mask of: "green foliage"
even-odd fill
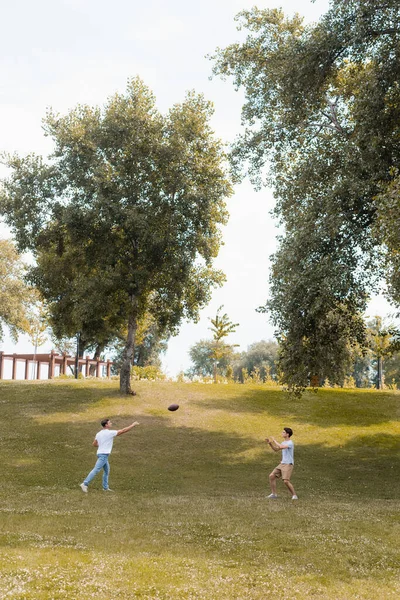
[[[255,379],[263,382],[272,380],[272,378],[276,379],[277,375],[276,368],[276,364],[278,357],[278,344],[273,341],[263,341],[252,343],[246,351],[241,353],[234,363],[234,379],[243,382],[243,371],[247,374],[254,375]]]
[[[192,366],[186,373],[189,378],[213,376],[215,384],[218,379],[218,374],[227,374],[227,370],[230,366],[235,355],[234,349],[236,345],[231,345],[224,342],[224,338],[235,331],[239,324],[231,321],[226,313],[221,314],[222,306],[218,308],[215,318],[210,318],[211,326],[209,329],[213,332],[213,340],[201,340],[195,344],[190,348],[189,353],[192,362]],[[231,370],[229,368],[229,378],[231,374]]]
[[[371,361],[371,351],[362,352],[356,350],[354,357],[354,362],[351,374],[351,376],[355,381],[356,387],[361,388],[367,388],[371,387],[372,364]]]
[[[47,164],[40,156],[9,157],[10,177],[5,181],[0,199],[1,212],[12,229],[20,248],[32,250],[37,264],[31,271],[31,278],[46,300],[51,317],[51,323],[57,337],[71,337],[79,331],[82,344],[104,346],[125,332],[126,340],[121,371],[121,391],[130,392],[130,368],[133,362],[136,331],[140,321],[148,312],[153,315],[160,333],[176,331],[182,319],[196,319],[199,311],[209,300],[212,288],[224,280],[223,274],[211,267],[220,245],[219,226],[227,221],[225,201],[232,191],[224,165],[225,157],[221,142],[214,137],[210,124],[213,106],[200,95],[190,92],[183,103],[174,105],[164,117],[157,111],[153,94],[138,78],[129,82],[126,93],[112,96],[103,108],[79,105],[64,117],[49,111],[44,121],[44,130],[56,146]]]
[[[388,285],[389,295],[393,300],[396,306],[400,306],[400,230],[398,221],[400,212],[400,177],[398,168],[392,170],[393,179],[388,186],[382,186],[382,191],[375,197],[376,215],[373,232],[378,243],[383,245],[384,251],[384,264],[386,272],[386,280]]]
[[[162,335],[155,319],[150,313],[146,313],[138,323],[135,340],[134,357],[133,361],[135,366],[143,367],[151,365],[161,369],[161,360],[160,355],[167,350],[168,338],[167,332]],[[118,339],[113,342],[112,347],[114,353],[112,357],[113,365],[112,369],[114,373],[118,373],[122,365],[125,342],[123,336],[122,339]]]
[[[139,366],[134,365],[131,369],[131,378],[134,380],[141,380],[143,379],[153,381],[161,380],[165,379],[165,375],[158,366],[155,365]]]
[[[76,340],[67,338],[56,339],[53,335],[52,340],[54,349],[60,354],[67,353],[65,354],[71,355],[75,354],[77,345]]]
[[[229,364],[226,369],[225,375],[228,382],[232,382],[233,380],[233,369],[232,365]]]
[[[400,353],[399,352],[393,354],[385,359],[384,367],[385,381],[385,385],[393,389],[400,387]]]
[[[211,356],[213,360],[213,371],[214,383],[217,383],[218,369],[220,369],[222,360],[227,361],[228,357],[232,357],[232,350],[236,345],[231,346],[222,341],[231,333],[235,332],[237,327],[239,326],[239,323],[233,323],[228,317],[227,313],[221,314],[222,306],[220,306],[217,311],[215,318],[211,318],[209,319],[212,325],[209,329],[213,332],[213,342],[211,346]]]
[[[215,318],[208,319],[211,321],[212,327],[208,328],[213,332],[213,338],[216,343],[220,342],[231,333],[235,332],[237,327],[239,326],[239,323],[234,323],[231,321],[226,313],[220,315],[223,306],[218,308]]]
[[[242,368],[241,371],[241,379],[240,377],[241,382],[245,384],[249,382],[250,380],[249,374],[247,369],[246,368]]]
[[[35,349],[39,346],[44,345],[48,338],[49,328],[49,324],[47,312],[45,305],[41,302],[37,301],[28,314],[29,326],[27,332],[31,343]]]
[[[203,377],[212,376],[214,372],[215,361],[217,360],[219,373],[224,374],[228,377],[228,370],[235,356],[234,345],[225,344],[219,343],[217,347],[215,340],[203,339],[191,346],[189,353],[192,365],[186,374],[189,378],[198,377]],[[216,352],[218,356],[216,359]]]
[[[37,296],[32,288],[26,284],[25,280],[26,268],[16,250],[12,242],[5,240],[0,240],[0,342],[3,338],[4,331],[3,328],[4,324],[9,330],[12,340],[17,341],[19,333],[29,333],[33,326],[32,321],[29,317],[32,313],[34,305],[37,300]]]
[[[383,357],[391,354],[391,347],[392,335],[391,330],[393,325],[385,323],[384,319],[380,316],[376,316],[367,322],[368,332],[369,346],[374,355]]]
[[[372,364],[376,371],[376,387],[379,389],[383,389],[384,385],[384,358],[391,355],[393,352],[393,334],[397,333],[392,324],[385,323],[381,316],[376,316],[368,322],[368,333],[369,347],[371,351],[373,359]]]
[[[271,298],[261,310],[269,312],[276,327],[281,348],[279,364],[283,380],[291,389],[303,390],[312,380],[321,383],[327,376],[334,384],[343,382],[357,347],[367,347],[366,329],[361,316],[365,309],[368,297],[382,273],[381,240],[387,245],[387,257],[393,269],[386,267],[392,298],[396,300],[395,287],[396,259],[390,262],[398,249],[398,212],[394,203],[398,199],[393,168],[399,165],[400,76],[400,8],[397,1],[371,2],[332,0],[329,11],[317,24],[305,25],[300,17],[286,18],[281,10],[257,9],[242,12],[238,17],[240,24],[248,33],[247,40],[216,51],[214,72],[224,77],[232,76],[236,87],[244,88],[246,99],[241,113],[246,130],[238,139],[232,151],[232,165],[238,178],[247,172],[257,187],[266,181],[274,185],[276,201],[275,215],[285,231],[273,260],[271,279]],[[377,209],[376,195],[383,190],[389,190],[386,200],[393,204],[388,227]],[[373,227],[378,220],[384,231],[379,241]],[[267,162],[269,166],[268,178],[263,176]]]

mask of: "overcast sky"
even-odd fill
[[[2,87],[0,91],[0,151],[48,154],[51,150],[50,141],[42,135],[41,122],[49,105],[57,112],[64,113],[79,103],[102,105],[108,96],[125,89],[128,78],[139,75],[156,95],[158,108],[163,112],[176,102],[182,101],[187,90],[192,89],[203,93],[215,106],[213,125],[218,136],[227,142],[232,141],[240,130],[240,111],[243,95],[235,91],[231,83],[210,78],[211,64],[205,55],[240,39],[233,17],[241,10],[256,5],[260,8],[282,7],[286,13],[300,12],[309,21],[316,21],[328,8],[329,0],[265,0],[204,0],[198,3],[187,0],[107,1],[101,0],[23,0],[2,5],[2,34],[0,40],[0,63]],[[273,329],[266,316],[256,312],[256,308],[265,303],[268,296],[269,257],[276,247],[276,229],[269,213],[274,203],[271,191],[266,189],[256,193],[248,182],[243,182],[228,203],[230,222],[223,230],[224,244],[215,265],[226,273],[227,283],[213,294],[212,302],[202,311],[200,323],[183,324],[179,335],[170,341],[163,365],[170,376],[189,367],[188,349],[198,340],[210,336],[208,318],[214,316],[218,307],[223,305],[230,318],[241,325],[229,340],[244,350],[253,342],[273,338]],[[8,352],[31,352],[33,347],[22,337],[16,346],[6,337],[0,348]],[[388,307],[380,298],[369,307],[369,314],[383,313]],[[0,225],[0,236],[9,237],[7,230]],[[50,342],[41,349],[47,351],[51,349]]]

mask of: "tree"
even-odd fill
[[[193,379],[194,376],[207,377],[215,376],[215,366],[216,361],[215,354],[215,341],[211,339],[204,339],[199,341],[190,348],[189,353],[192,364],[186,375]],[[218,361],[218,368],[221,374],[225,374],[229,366],[231,365],[235,358],[234,346],[225,343],[220,349]]]
[[[327,377],[334,383],[341,383],[357,347],[367,347],[367,335],[362,317],[367,301],[383,272],[381,244],[373,229],[377,219],[376,195],[390,189],[395,177],[393,168],[399,164],[400,150],[398,127],[400,116],[400,8],[397,0],[373,1],[332,0],[329,12],[316,24],[306,26],[298,15],[289,20],[281,10],[260,10],[256,8],[239,14],[240,26],[249,32],[246,41],[216,50],[214,72],[224,77],[233,76],[235,87],[243,87],[247,96],[241,116],[246,128],[233,147],[232,163],[237,178],[247,172],[255,185],[259,187],[265,182],[273,185],[277,202],[274,212],[284,231],[274,256],[271,274],[271,297],[262,310],[271,313],[281,347],[279,363],[283,378],[290,388],[300,391],[311,382],[318,384]],[[268,162],[269,172],[264,174]]]
[[[386,273],[386,280],[388,288],[388,296],[396,307],[400,306],[400,230],[399,226],[400,202],[400,176],[398,168],[392,170],[393,180],[388,186],[382,185],[382,189],[375,199],[376,215],[373,232],[378,243],[382,245],[383,251],[383,261]]]
[[[400,352],[396,352],[386,358],[385,363],[385,381],[387,386],[390,387],[394,384],[398,389],[400,385]]]
[[[153,365],[161,368],[161,363],[160,354],[165,353],[168,346],[168,332],[164,332],[164,336],[160,334],[157,324],[152,316],[147,315],[147,316],[139,325],[137,335],[137,341],[135,349],[135,355],[134,364],[144,367],[145,366]]]
[[[47,313],[45,306],[38,298],[37,300],[29,312],[28,317],[29,325],[26,333],[28,334],[31,343],[34,347],[36,354],[38,346],[44,345],[48,338],[49,327]]]
[[[124,322],[118,302],[118,295],[111,290],[110,277],[110,270],[106,264],[102,270],[101,265],[89,265],[83,244],[69,238],[67,232],[54,232],[54,238],[49,230],[54,226],[50,223],[38,244],[36,262],[30,271],[30,280],[40,291],[42,295],[46,298],[49,316],[49,323],[52,328],[54,340],[74,339],[72,351],[82,357],[84,353],[93,350],[93,358],[97,359],[104,350],[121,332],[124,326]],[[60,239],[58,235],[63,235],[65,239]],[[45,235],[51,239],[44,240]]]
[[[383,361],[386,356],[390,356],[392,353],[392,344],[393,326],[388,324],[386,325],[381,316],[376,316],[367,323],[368,327],[369,346],[376,360],[377,366],[377,370],[376,385],[377,389],[383,389],[384,385],[383,366]]]
[[[242,379],[243,368],[250,375],[257,370],[260,378],[263,381],[270,378],[276,378],[277,373],[276,368],[276,364],[278,357],[278,344],[273,341],[263,341],[256,342],[250,345],[244,353],[243,351],[235,362],[233,371],[235,379],[240,380]]]
[[[239,324],[231,321],[226,313],[221,315],[222,306],[218,308],[215,318],[210,318],[212,327],[208,328],[213,332],[212,357],[214,365],[213,369],[214,383],[217,383],[217,374],[218,366],[221,360],[232,352],[232,347],[223,342],[223,339],[227,337],[231,333],[235,332]]]
[[[232,191],[224,166],[225,155],[221,143],[215,139],[209,123],[213,111],[210,103],[195,93],[189,93],[182,104],[175,104],[164,117],[157,111],[152,93],[138,78],[129,82],[126,93],[113,95],[102,109],[80,105],[63,117],[49,111],[44,121],[45,133],[54,140],[55,150],[48,162],[34,155],[25,158],[9,157],[12,174],[5,182],[0,204],[2,213],[14,232],[20,248],[30,248],[37,262],[32,277],[48,303],[53,320],[68,325],[69,331],[89,332],[92,339],[102,342],[113,332],[127,331],[120,380],[121,393],[131,393],[130,371],[133,360],[138,321],[149,311],[154,317],[160,333],[176,331],[183,318],[196,319],[199,311],[209,300],[211,288],[222,283],[224,275],[211,267],[220,245],[219,226],[227,221],[225,201]]]
[[[154,366],[161,370],[161,361],[160,354],[165,353],[168,345],[168,332],[164,332],[164,336],[160,334],[156,321],[153,316],[147,313],[143,317],[138,323],[135,342],[133,365],[139,367]],[[126,335],[126,333],[112,343],[112,347],[116,352],[113,358],[113,372],[118,373],[121,367]]]
[[[357,388],[367,388],[371,387],[371,383],[372,361],[371,351],[367,351],[356,351],[354,357],[354,361],[351,372],[349,372],[349,377],[352,377],[354,380]]]
[[[28,316],[36,297],[33,289],[25,283],[25,278],[26,268],[16,250],[13,243],[7,240],[0,240],[0,342],[3,338],[4,332],[4,325],[8,327],[12,340],[17,341],[19,333],[29,333],[30,323]]]

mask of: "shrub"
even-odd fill
[[[131,369],[131,378],[134,380],[143,380],[143,379],[152,381],[163,380],[165,379],[165,375],[157,366],[151,365],[142,367],[140,366],[133,366]]]

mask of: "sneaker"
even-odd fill
[[[266,498],[270,499],[274,499],[278,498],[277,494],[274,494],[272,493]]]
[[[88,486],[83,483],[81,483],[80,486],[83,492],[87,493],[88,491]]]
[[[103,491],[108,492],[113,492],[115,491],[109,488],[105,489],[103,487]]]
[[[297,495],[293,495],[291,499],[294,500],[298,500],[298,496]]]

